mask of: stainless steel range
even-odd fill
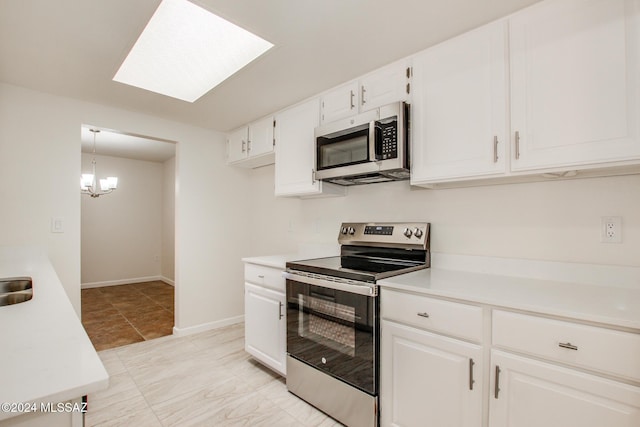
[[[351,427],[378,426],[379,341],[379,309],[377,280],[429,267],[430,263],[429,239],[430,233],[429,223],[342,223],[337,240],[341,245],[341,256],[290,262],[286,263],[287,333],[287,389],[342,423]]]

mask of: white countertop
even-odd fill
[[[250,257],[241,258],[242,262],[276,268],[284,270],[287,262],[294,261],[326,257],[339,255],[340,251],[339,246],[334,244],[312,244],[301,244],[297,252],[291,253]]]
[[[486,304],[499,307],[522,310],[604,324],[616,327],[640,329],[640,287],[620,287],[521,277],[448,269],[430,268],[385,279],[378,282],[381,288],[396,289],[432,296],[451,298],[468,302]]]
[[[0,307],[0,402],[13,403],[61,402],[107,388],[109,377],[84,329],[44,251],[34,248],[20,248],[0,247],[0,277],[30,276],[33,281],[33,298],[29,301],[18,304]],[[0,420],[20,415],[20,413],[8,413],[0,411]]]

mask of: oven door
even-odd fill
[[[378,307],[377,288],[372,284],[364,284],[344,283],[322,279],[307,277],[290,272],[285,273],[287,297],[287,351],[289,355],[361,390],[374,396],[378,394],[377,362],[378,346]]]

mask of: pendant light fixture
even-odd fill
[[[92,173],[88,174],[82,174],[81,181],[81,193],[90,195],[92,198],[96,198],[102,195],[110,193],[117,188],[118,178],[116,177],[109,177],[99,180],[100,184],[100,189],[97,188],[96,167],[96,161],[94,156],[92,163]],[[101,131],[98,129],[89,129],[93,134],[93,155],[95,156],[96,150],[96,134]]]

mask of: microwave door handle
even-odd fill
[[[372,161],[377,161],[375,147],[376,143],[375,142],[375,120],[374,120],[369,123],[369,136],[368,140],[369,150],[369,160]]]

